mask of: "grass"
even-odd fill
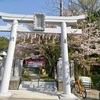
[[[31,79],[30,75],[28,74],[30,73],[25,73],[23,74],[22,75],[22,80],[26,81],[30,81]]]
[[[55,79],[48,77],[48,74],[42,75],[44,74],[40,74],[40,79],[43,79],[45,81],[51,82],[55,81]]]
[[[40,73],[40,79],[44,80],[42,81],[50,82],[54,82],[56,80],[47,76],[49,75],[47,74],[43,74],[40,72],[39,72],[38,68],[37,71],[36,69],[33,73],[37,75],[38,77],[39,73]],[[26,81],[30,81],[31,80],[31,76],[29,72],[30,71],[25,71],[22,75],[22,80]]]

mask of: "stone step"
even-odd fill
[[[57,89],[56,82],[38,82],[34,81],[36,82],[30,81],[22,81],[21,85],[19,86],[19,90],[30,90],[35,91],[33,90],[38,91],[57,91]]]

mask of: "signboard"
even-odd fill
[[[44,67],[45,65],[45,61],[41,59],[36,59],[32,60],[28,59],[24,62],[27,64],[27,67]]]
[[[45,25],[45,18],[44,14],[35,14],[34,19],[34,30],[37,31],[44,31]]]

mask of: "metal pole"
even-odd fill
[[[63,0],[60,0],[60,16],[63,16]]]
[[[40,70],[39,68],[38,80],[38,87],[39,87],[40,75]]]
[[[17,30],[18,22],[19,21],[15,20],[13,22],[11,35],[10,38],[8,50],[6,61],[5,65],[4,74],[2,80],[1,86],[0,93],[7,93],[8,92],[10,79],[11,74],[11,70],[12,66],[13,58],[15,47],[17,35]]]
[[[67,32],[66,27],[66,23],[64,22],[63,21],[61,25],[61,29],[62,37],[61,35],[62,40],[61,38],[62,42],[61,40],[62,50],[62,60],[63,74],[63,90],[64,94],[68,94],[67,95],[71,94],[70,80],[70,74],[69,65],[68,54],[68,50],[67,37],[67,33],[66,35]]]

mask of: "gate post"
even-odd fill
[[[67,37],[67,33],[66,35],[67,32],[66,27],[66,23],[64,22],[62,22],[61,30],[62,38],[61,36],[62,40],[61,42],[62,46],[62,59],[63,73],[63,90],[64,94],[70,94],[71,93],[70,84],[70,76],[69,65],[68,54],[68,50]]]
[[[17,31],[18,21],[16,20],[14,20],[12,26],[10,38],[9,43],[7,56],[4,68],[4,73],[2,79],[0,92],[1,94],[5,94],[5,96],[8,92],[10,79],[11,73],[11,71],[13,59],[15,48],[16,41],[17,35]]]
[[[67,33],[68,33],[66,28],[66,24],[67,23],[63,22],[61,24],[61,35],[62,33],[61,38],[61,43],[62,47],[61,45],[62,49],[62,60],[63,74],[63,94],[61,94],[61,100],[66,100],[64,99],[69,100],[78,100],[76,96],[75,96],[71,93],[70,78],[69,62],[68,55],[68,46],[67,37]]]

